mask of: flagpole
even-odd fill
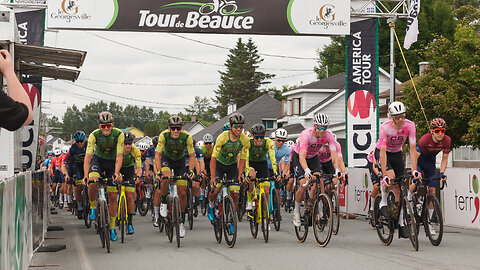
[[[390,28],[390,103],[394,101],[395,101],[395,77],[394,46],[394,31],[393,29],[395,25],[396,20],[397,20],[396,16],[391,18],[387,19],[387,23],[389,24]]]

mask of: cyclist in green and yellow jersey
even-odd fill
[[[194,175],[193,170],[195,166],[195,155],[192,136],[186,131],[182,130],[183,122],[181,117],[174,115],[168,119],[168,129],[160,133],[156,150],[155,159],[155,168],[160,168],[161,172],[156,170],[155,174],[159,177],[162,174],[167,177],[172,176],[172,169],[175,176],[181,177],[187,173],[185,163],[185,149],[187,149],[189,156],[189,167],[188,176],[191,180]],[[154,207],[155,217],[154,226],[158,228],[158,214],[159,210],[162,217],[167,217],[167,197],[170,181],[165,179],[161,184],[161,189],[156,191],[154,197]],[[177,188],[180,205],[182,220],[180,224],[180,237],[185,237],[185,232],[184,224],[185,216],[185,211],[187,200],[187,180],[177,180]]]
[[[84,175],[88,175],[88,180],[97,180],[101,176],[108,178],[107,187],[109,203],[110,227],[111,240],[116,242],[117,238],[115,227],[115,220],[117,213],[117,189],[113,181],[118,179],[123,160],[124,142],[124,133],[119,129],[114,127],[113,115],[109,112],[105,111],[98,114],[98,123],[99,129],[94,130],[88,137],[88,143],[84,161]],[[98,198],[98,183],[92,183],[88,191],[90,200],[91,213],[89,218],[96,221],[96,201]]]
[[[227,180],[233,180],[238,179],[239,182],[243,181],[239,172],[245,171],[246,157],[250,147],[250,142],[247,136],[242,132],[245,121],[243,115],[239,113],[234,113],[229,117],[230,129],[221,133],[218,137],[215,144],[210,163],[210,170],[211,176],[210,185],[214,188],[216,177],[221,178],[226,174]],[[214,205],[214,201],[220,190],[221,186],[220,183],[215,187],[214,192],[209,194],[209,202],[208,217],[212,222],[214,218],[214,213],[213,209]],[[240,189],[239,185],[230,186],[230,193],[235,205],[235,208],[238,209],[238,198]],[[237,167],[237,160],[240,152],[240,159]]]
[[[247,171],[250,178],[265,178],[269,176],[269,173],[267,159],[267,153],[271,162],[274,174],[277,179],[278,173],[275,155],[274,142],[269,138],[265,138],[266,130],[264,124],[254,124],[251,129],[251,133],[253,137],[250,141],[250,148],[248,153],[247,166]],[[252,194],[254,187],[254,182],[250,182],[248,191],[247,192],[247,203],[246,210],[253,210],[252,201]],[[266,194],[266,198],[270,198],[270,182],[264,182],[264,190]]]
[[[127,202],[127,214],[128,212],[127,221],[128,226],[127,230],[127,234],[134,234],[133,223],[133,218],[135,207],[135,184],[140,183],[142,174],[141,152],[139,148],[132,144],[135,137],[131,132],[125,130],[124,134],[125,138],[124,142],[123,163],[120,172],[124,181],[129,183],[125,185],[126,196]],[[136,181],[134,183],[134,177]]]
[[[210,165],[211,157],[213,153],[213,145],[214,139],[212,135],[210,134],[206,134],[203,136],[203,140],[204,144],[199,148],[202,150],[203,154],[204,161],[205,167],[204,171],[202,173],[202,180],[200,192],[200,201],[203,201],[205,197],[205,191],[206,183],[210,174]]]

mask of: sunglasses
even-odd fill
[[[76,140],[76,143],[82,143],[86,140]]]
[[[209,142],[206,142],[203,144],[207,145],[211,145],[213,143]]]
[[[396,120],[405,119],[405,115],[403,114],[399,115],[392,116],[394,117],[392,118]]]
[[[124,145],[132,145],[132,143],[124,143]]]
[[[321,131],[325,131],[327,128],[327,126],[316,126],[317,130]]]
[[[114,125],[110,123],[106,124],[100,124],[100,128],[105,129],[106,129],[110,128]]]
[[[172,131],[178,131],[182,130],[182,127],[176,126],[172,126],[168,128]]]
[[[438,129],[434,129],[434,133],[437,134],[445,134],[446,129],[444,128],[440,128]]]
[[[287,141],[285,140],[276,139],[276,141],[283,143],[285,143]]]
[[[254,136],[254,139],[264,139],[264,136]]]
[[[232,125],[232,128],[239,129],[243,129],[244,127],[244,125],[240,124],[235,124],[237,125]]]

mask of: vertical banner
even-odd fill
[[[22,170],[34,171],[35,167],[35,162],[37,150],[40,119],[40,107],[41,101],[42,79],[41,77],[22,75],[22,85],[29,96],[33,111],[34,118],[32,123],[19,131],[22,141],[21,151],[22,159]],[[35,10],[31,11],[15,10],[15,13],[20,40],[22,44],[27,44],[32,45],[43,46],[44,42],[45,10]]]
[[[374,149],[377,138],[378,120],[378,26],[377,19],[368,19],[360,21],[351,24],[350,34],[347,38],[347,52],[346,69],[347,73],[346,84],[346,106],[347,156],[348,167],[366,167],[368,153]]]

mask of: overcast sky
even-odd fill
[[[135,105],[154,107],[155,111],[162,109],[172,112],[183,111],[186,106],[192,104],[195,96],[214,97],[214,91],[220,82],[219,70],[224,70],[223,65],[227,58],[228,50],[220,47],[232,48],[240,36],[245,42],[250,36],[257,46],[260,54],[279,55],[311,59],[282,58],[262,55],[264,61],[261,66],[261,71],[277,75],[268,86],[280,88],[284,85],[296,85],[309,83],[315,80],[313,69],[316,64],[316,48],[322,48],[331,41],[328,37],[270,36],[262,36],[203,34],[142,33],[95,31],[70,31],[62,30],[53,32],[47,31],[45,35],[45,46],[49,46],[87,51],[87,55],[78,80],[74,83],[59,80],[55,81],[46,79],[43,85],[43,111],[61,118],[67,107],[75,104],[81,108],[93,101],[114,101],[123,106],[130,104]],[[145,100],[150,102],[135,101],[130,99]],[[83,86],[90,89],[81,88],[75,85]],[[199,42],[212,44],[207,45]]]

